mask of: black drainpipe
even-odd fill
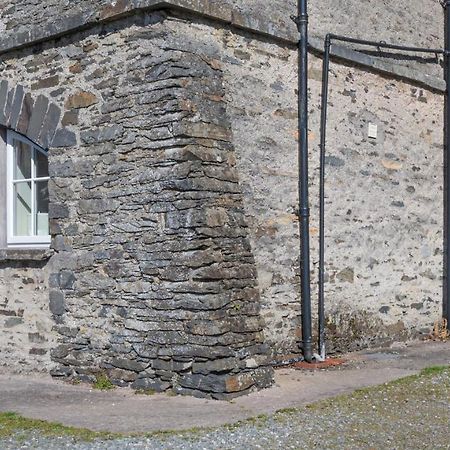
[[[325,171],[327,116],[328,101],[329,71],[330,61],[331,39],[330,34],[327,33],[324,44],[324,50],[322,76],[321,111],[320,140],[320,159],[319,216],[319,268],[318,291],[318,353],[323,360],[326,356],[325,341],[325,295],[324,291],[325,275]]]
[[[450,234],[449,230],[450,222],[450,205],[449,203],[450,197],[449,193],[450,189],[450,151],[449,147],[450,143],[450,100],[449,96],[450,84],[450,57],[449,53],[450,47],[450,0],[446,0],[442,2],[445,13],[445,43],[444,66],[444,74],[446,85],[444,115],[444,276],[443,291],[444,297],[443,314],[447,321],[448,326],[450,326],[450,247],[449,242]]]
[[[292,18],[296,24],[300,35],[300,39],[298,47],[298,110],[299,152],[298,156],[299,172],[299,215],[300,237],[300,265],[301,287],[302,348],[305,361],[311,362],[313,358],[312,349],[311,291],[310,280],[310,243],[309,220],[310,216],[308,186],[309,179],[308,172],[308,27],[307,0],[298,0],[298,16]]]

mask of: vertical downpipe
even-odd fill
[[[444,0],[442,3],[444,8],[445,18],[445,43],[444,66],[444,74],[446,85],[444,115],[444,281],[443,292],[444,296],[443,309],[443,315],[447,320],[447,324],[450,325],[450,247],[449,243],[450,233],[450,206],[449,202],[450,198],[449,192],[450,188],[450,121],[450,100],[449,96],[450,86],[450,57],[449,53],[450,47],[450,0]]]
[[[309,180],[308,169],[308,27],[307,0],[298,0],[298,16],[293,18],[297,26],[300,37],[298,49],[298,112],[299,146],[298,162],[299,166],[299,214],[300,236],[300,265],[301,287],[301,307],[303,354],[305,361],[311,362],[313,358],[312,349],[312,327],[311,304],[310,267],[310,242],[309,221],[310,215],[308,185]]]
[[[319,339],[318,351],[321,359],[325,359],[326,355],[325,340],[325,296],[324,292],[325,272],[325,168],[326,146],[327,113],[328,99],[329,72],[330,58],[331,38],[329,34],[325,38],[324,50],[322,76],[321,113],[320,134],[320,191],[319,195],[320,199],[319,212],[320,217],[319,232],[319,269],[318,292],[318,317]]]

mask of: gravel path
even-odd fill
[[[351,395],[327,400],[296,410],[280,412],[271,417],[254,419],[238,425],[186,433],[154,435],[150,437],[131,438],[83,443],[66,437],[56,438],[46,438],[35,432],[23,433],[6,440],[0,440],[1,450],[32,449],[59,450],[64,449],[83,450],[88,449],[111,450],[142,449],[210,449],[313,449],[450,449],[450,369],[436,373],[430,373],[381,386],[359,391]]]

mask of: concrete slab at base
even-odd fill
[[[0,411],[14,411],[27,417],[59,422],[67,425],[105,431],[130,433],[188,429],[194,427],[213,427],[235,422],[261,414],[270,414],[284,408],[295,407],[371,385],[381,384],[402,377],[417,373],[423,368],[438,365],[450,365],[450,343],[426,342],[346,355],[349,362],[344,366],[314,372],[282,369],[276,371],[276,386],[230,402],[209,400],[178,396],[172,397],[162,394],[150,396],[138,395],[128,389],[118,389],[106,392],[95,391],[86,385],[72,385],[56,381],[44,376],[20,376],[4,373],[0,375]]]

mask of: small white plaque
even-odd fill
[[[378,131],[378,127],[376,124],[370,123],[369,122],[368,131],[368,137],[372,139],[377,139]]]

